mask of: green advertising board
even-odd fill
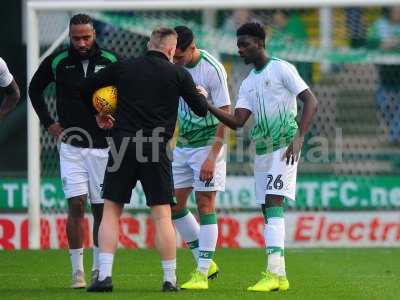
[[[287,206],[302,210],[363,210],[386,209],[400,209],[400,176],[392,176],[367,177],[359,176],[345,176],[341,177],[327,176],[299,176],[297,183],[296,201],[287,201]],[[226,189],[225,193],[218,193],[217,200],[217,207],[229,209],[252,209],[259,208],[255,205],[254,196],[254,181],[252,177],[232,177],[227,177]],[[0,179],[0,212],[13,211],[24,211],[28,206],[28,185],[26,179]],[[47,178],[42,181],[41,190],[41,206],[43,211],[56,212],[65,212],[67,205],[62,189],[61,181],[56,178]],[[128,208],[146,208],[144,193],[139,185],[133,192],[132,200]],[[189,200],[189,207],[196,207],[193,194]]]

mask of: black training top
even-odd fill
[[[49,94],[45,90],[50,83],[54,82],[56,90],[56,106],[59,124],[68,132],[63,138],[63,141],[72,145],[80,147],[106,148],[108,146],[105,138],[107,131],[103,130],[98,127],[92,112],[83,102],[81,98],[79,88],[82,81],[85,77],[98,71],[113,62],[117,61],[117,56],[113,53],[107,50],[101,49],[95,43],[86,57],[82,57],[73,47],[65,50],[59,51],[45,58],[34,75],[29,86],[29,95],[33,106],[42,124],[47,128],[56,121],[51,116],[45,101],[45,97]],[[87,63],[87,69],[85,74],[83,61]],[[88,134],[91,138],[88,142]]]
[[[207,112],[207,103],[205,97],[198,93],[194,82],[189,72],[183,68],[171,63],[163,53],[155,51],[149,51],[143,56],[114,63],[85,79],[82,85],[82,97],[88,105],[92,105],[91,96],[96,89],[104,86],[115,85],[118,90],[118,102],[114,116],[116,120],[114,125],[113,136],[136,136],[141,129],[145,137],[152,136],[154,130],[158,127],[160,132],[159,136],[163,137],[165,142],[171,138],[175,128],[179,98],[183,98],[195,114],[199,116],[205,116]]]

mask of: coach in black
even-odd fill
[[[96,43],[96,36],[91,18],[87,15],[77,14],[71,18],[69,26],[70,45],[68,49],[59,51],[45,58],[34,75],[29,87],[29,95],[33,106],[41,122],[51,135],[61,141],[60,148],[60,168],[63,185],[64,193],[68,201],[68,216],[66,228],[72,267],[72,288],[82,288],[86,287],[83,265],[83,220],[86,200],[89,195],[94,218],[93,231],[93,257],[92,280],[98,277],[98,230],[102,216],[103,202],[101,195],[101,186],[108,157],[108,146],[105,137],[107,132],[97,126],[95,118],[90,110],[82,101],[79,90],[80,82],[88,75],[96,72],[107,65],[117,60],[116,54],[100,48]],[[51,82],[55,82],[56,94],[56,105],[58,117],[58,121],[54,120],[50,114],[44,98],[46,94],[45,90]]]
[[[111,271],[118,240],[119,219],[124,203],[129,203],[132,191],[139,179],[146,196],[147,205],[151,207],[151,215],[155,225],[155,243],[161,257],[164,276],[163,291],[177,291],[175,270],[176,266],[176,245],[175,234],[171,219],[171,205],[173,201],[173,189],[171,167],[171,162],[167,156],[168,142],[172,137],[176,123],[178,103],[180,95],[198,116],[205,116],[207,112],[207,103],[204,96],[198,92],[191,76],[186,70],[171,63],[177,43],[177,33],[171,28],[158,28],[153,31],[148,46],[149,51],[142,57],[112,64],[85,80],[82,88],[83,98],[91,105],[91,96],[95,90],[103,86],[114,85],[118,88],[118,101],[114,119],[110,116],[97,116],[99,126],[105,128],[113,127],[111,148],[103,186],[104,212],[99,232],[100,256],[100,272],[98,280],[88,288],[89,292],[112,291]]]

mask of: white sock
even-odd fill
[[[99,270],[99,248],[94,245],[93,246],[93,254],[92,267],[92,271],[97,270]]]
[[[114,254],[110,253],[101,253],[100,251],[99,256],[99,281],[103,281],[106,277],[111,277],[112,275],[112,270]]]
[[[285,226],[283,217],[268,217],[268,224],[265,224],[264,235],[267,248],[267,256],[268,254],[267,263],[267,271],[280,275],[280,274],[284,273],[284,266],[282,266],[282,262],[281,256],[283,256],[284,252]]]
[[[84,272],[83,261],[83,248],[78,248],[80,249],[69,249],[69,253],[72,267],[72,273],[74,273],[79,270],[83,272]]]
[[[278,275],[281,276],[286,276],[285,263],[285,259],[284,255],[281,255],[281,262],[279,271]]]
[[[201,225],[200,224],[199,243],[199,258],[198,262],[197,271],[199,271],[206,276],[208,275],[208,271],[214,255],[218,237],[218,231],[217,218],[215,213],[211,213],[213,214],[200,215]]]
[[[176,280],[177,282],[176,275],[176,259],[172,259],[174,260],[162,260],[161,262],[164,276],[163,277],[163,281],[165,282],[167,281],[174,285],[176,285]]]
[[[198,260],[199,252],[198,248],[199,246],[198,238],[200,230],[200,226],[197,221],[193,215],[189,210],[185,210],[182,217],[178,217],[173,220],[176,228],[182,239],[186,242],[188,246],[191,250],[194,257],[197,263]]]
[[[275,252],[267,255],[267,271],[279,275],[281,267],[281,255],[279,252]]]
[[[189,248],[190,248],[193,256],[197,264],[199,257],[199,241],[197,240],[194,241],[192,241],[187,243]]]

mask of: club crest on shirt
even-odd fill
[[[271,86],[271,81],[267,80],[266,79],[265,84],[267,87]]]
[[[104,65],[96,65],[94,71],[95,73],[104,68],[106,66]]]

